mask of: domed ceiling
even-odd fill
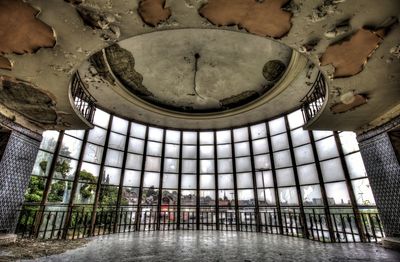
[[[179,112],[200,113],[212,113],[237,108],[261,97],[271,89],[283,75],[291,60],[292,50],[284,45],[274,41],[235,32],[219,30],[173,30],[140,35],[115,44],[94,55],[90,60],[91,70],[104,71],[105,66],[109,67],[111,73],[122,86],[134,96],[156,106]]]
[[[139,35],[114,44],[94,54],[79,68],[78,73],[91,94],[96,98],[102,107],[119,115],[140,121],[180,128],[184,128],[184,122],[176,123],[181,119],[207,122],[208,128],[223,117],[241,115],[240,124],[262,120],[269,113],[273,116],[287,111],[299,105],[299,102],[309,89],[309,86],[304,84],[308,76],[312,84],[311,73],[318,71],[306,58],[290,48],[273,40],[239,32],[210,29],[180,29],[161,31]],[[291,92],[291,99],[287,100],[287,95],[283,97],[279,107],[268,102],[274,98],[276,104],[284,90]],[[220,127],[232,125],[232,122],[216,124]],[[296,86],[292,83],[296,78],[299,82]],[[119,99],[118,105],[110,103]],[[198,128],[201,128],[201,123],[197,121]],[[122,103],[120,97],[125,98]]]

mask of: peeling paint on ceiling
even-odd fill
[[[335,68],[334,77],[347,77],[355,75],[362,71],[368,59],[379,46],[383,39],[385,30],[381,29],[377,31],[372,31],[364,29],[360,29],[346,41],[342,41],[339,43],[334,44],[328,47],[320,59],[322,67],[331,63]]]
[[[36,88],[30,83],[5,76],[0,76],[0,103],[1,103],[8,108],[15,111],[24,116],[29,120],[37,124],[56,124],[57,118],[57,114],[55,110],[55,100],[48,94]]]
[[[263,36],[268,36],[276,38],[280,38],[287,34],[291,27],[291,13],[283,10],[282,7],[290,1],[286,0],[271,0],[267,1],[245,0],[209,0],[199,11],[200,14],[206,18],[212,23],[219,26],[237,25],[252,33]]]
[[[0,55],[0,69],[10,70],[12,69],[12,65],[10,61],[5,57]]]
[[[140,0],[138,10],[138,12],[141,17],[145,23],[149,25],[154,27],[158,25],[160,23],[167,20],[171,15],[171,11],[170,8],[165,8],[166,0]]]
[[[367,98],[366,96],[357,94],[358,95],[354,95],[351,102],[349,103],[344,103],[342,102],[335,104],[332,106],[330,108],[331,111],[336,114],[348,112],[347,111],[353,110],[358,107],[367,103]]]
[[[40,47],[54,47],[56,40],[52,28],[35,17],[39,14],[39,11],[35,9],[30,5],[20,0],[2,0],[0,3],[0,33],[1,37],[0,46],[0,53],[13,53],[17,54],[32,53],[36,52]]]

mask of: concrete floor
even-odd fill
[[[358,243],[342,244],[326,244],[297,238],[274,235],[241,232],[191,231],[172,231],[168,232],[141,232],[112,235],[94,238],[84,247],[68,251],[62,254],[39,259],[35,261],[394,261],[400,261],[400,252],[385,249],[376,244],[362,244]]]

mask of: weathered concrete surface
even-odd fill
[[[74,5],[64,1],[27,0],[28,3],[41,11],[37,18],[52,27],[57,36],[57,45],[53,48],[41,48],[33,55],[25,55],[7,54],[7,58],[13,62],[12,72],[0,69],[1,73],[25,80],[51,93],[58,99],[56,107],[57,111],[63,112],[58,125],[47,125],[46,128],[84,128],[88,126],[74,113],[68,97],[68,86],[73,73],[78,68],[95,52],[114,43],[114,38],[106,36],[103,29],[92,28],[84,24]],[[400,62],[396,54],[396,48],[400,42],[400,28],[398,24],[393,27],[379,47],[369,59],[362,72],[350,77],[330,79],[327,105],[317,121],[310,126],[317,129],[329,129],[348,130],[367,129],[383,123],[400,114],[398,84],[400,80]],[[396,0],[362,0],[346,1],[295,0],[288,6],[283,6],[284,10],[293,14],[291,18],[291,27],[288,33],[277,41],[297,50],[304,50],[304,46],[308,46],[304,54],[315,63],[319,64],[319,57],[325,52],[326,48],[347,35],[351,34],[367,25],[379,26],[387,17],[399,17],[400,2]],[[205,2],[196,0],[174,1],[167,1],[166,5],[171,11],[171,18],[155,27],[144,26],[143,21],[137,11],[139,1],[101,0],[85,0],[83,4],[105,13],[109,13],[116,17],[115,25],[120,29],[119,41],[145,33],[161,30],[188,28],[217,28],[205,18],[200,16],[198,11]],[[328,108],[340,101],[341,94],[355,89],[360,94],[368,94],[369,99],[368,104],[340,115],[334,115]],[[340,36],[329,38],[325,36],[326,32],[345,20],[349,20],[350,31]],[[166,125],[175,124],[176,120],[164,121],[163,117],[153,118],[152,122]],[[334,68],[330,65],[319,68],[327,75],[334,76]],[[207,122],[200,122],[195,124],[186,124],[184,128],[194,128],[198,125],[206,128]],[[236,121],[221,118],[220,123],[224,122],[225,126],[235,125]],[[244,31],[240,28],[229,26],[221,26],[220,29],[235,31]],[[118,99],[109,109],[115,112],[119,112],[114,106],[122,102]],[[140,117],[143,112],[134,112],[132,118]],[[15,122],[26,123],[24,119],[17,117]],[[108,94],[99,92],[98,96],[105,96]],[[80,2],[72,0],[68,2]],[[247,122],[254,120],[249,118]]]
[[[12,66],[11,62],[5,57],[0,55],[0,69],[11,70]]]
[[[36,260],[37,261],[255,261],[382,261],[393,262],[400,260],[400,253],[392,250],[387,250],[376,244],[353,244],[326,244],[314,241],[297,238],[257,233],[233,232],[181,231],[157,231],[155,232],[138,232],[127,234],[112,235],[94,238],[84,247],[68,251],[62,254]]]
[[[353,110],[358,107],[367,103],[367,99],[365,96],[361,95],[354,95],[351,102],[347,103],[341,102],[331,106],[330,110],[334,113],[344,113],[350,110]]]

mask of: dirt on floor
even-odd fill
[[[36,258],[58,254],[66,252],[68,250],[75,249],[83,246],[90,241],[85,239],[71,240],[48,240],[26,239],[16,239],[18,240],[14,243],[0,246],[0,262],[21,260],[22,259],[36,259]]]

